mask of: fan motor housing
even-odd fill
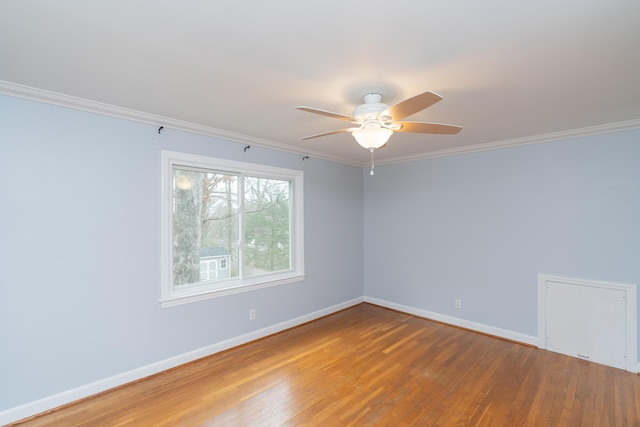
[[[380,113],[390,107],[385,104],[380,102],[382,98],[382,94],[373,93],[365,95],[364,99],[365,103],[361,104],[354,110],[353,117],[358,118],[365,118],[376,117]]]
[[[381,103],[377,103],[373,104],[363,104],[355,108],[353,116],[356,118],[360,118],[375,117],[381,112],[387,109],[388,105]]]

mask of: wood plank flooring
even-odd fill
[[[475,333],[367,304],[363,304],[284,332],[214,355],[121,387],[17,424],[22,426],[394,426],[640,426],[640,376],[612,368]]]

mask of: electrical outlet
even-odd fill
[[[249,319],[251,320],[255,320],[256,318],[256,310],[254,309],[250,309],[249,314]]]
[[[456,309],[461,309],[461,300],[459,299],[455,299],[455,303],[454,304]]]

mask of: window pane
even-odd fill
[[[244,267],[245,275],[249,276],[292,269],[291,244],[291,182],[283,180],[249,177],[245,177],[244,182],[245,224],[245,250]]]
[[[202,281],[220,280],[238,276],[238,242],[239,238],[238,227],[239,208],[238,199],[238,176],[227,174],[191,170],[173,166],[173,285],[177,286],[198,283]],[[217,274],[217,259],[229,257],[231,269],[225,270],[225,274]],[[201,275],[201,260],[209,261]]]

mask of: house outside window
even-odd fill
[[[162,305],[167,306],[301,280],[304,276],[303,245],[303,189],[302,172],[298,171],[180,153],[164,151],[162,155],[163,167],[163,256]]]
[[[200,264],[200,281],[204,281],[220,279],[229,279],[229,271],[227,267],[227,263],[229,258],[229,253],[225,247],[205,247],[200,249],[199,254]]]

